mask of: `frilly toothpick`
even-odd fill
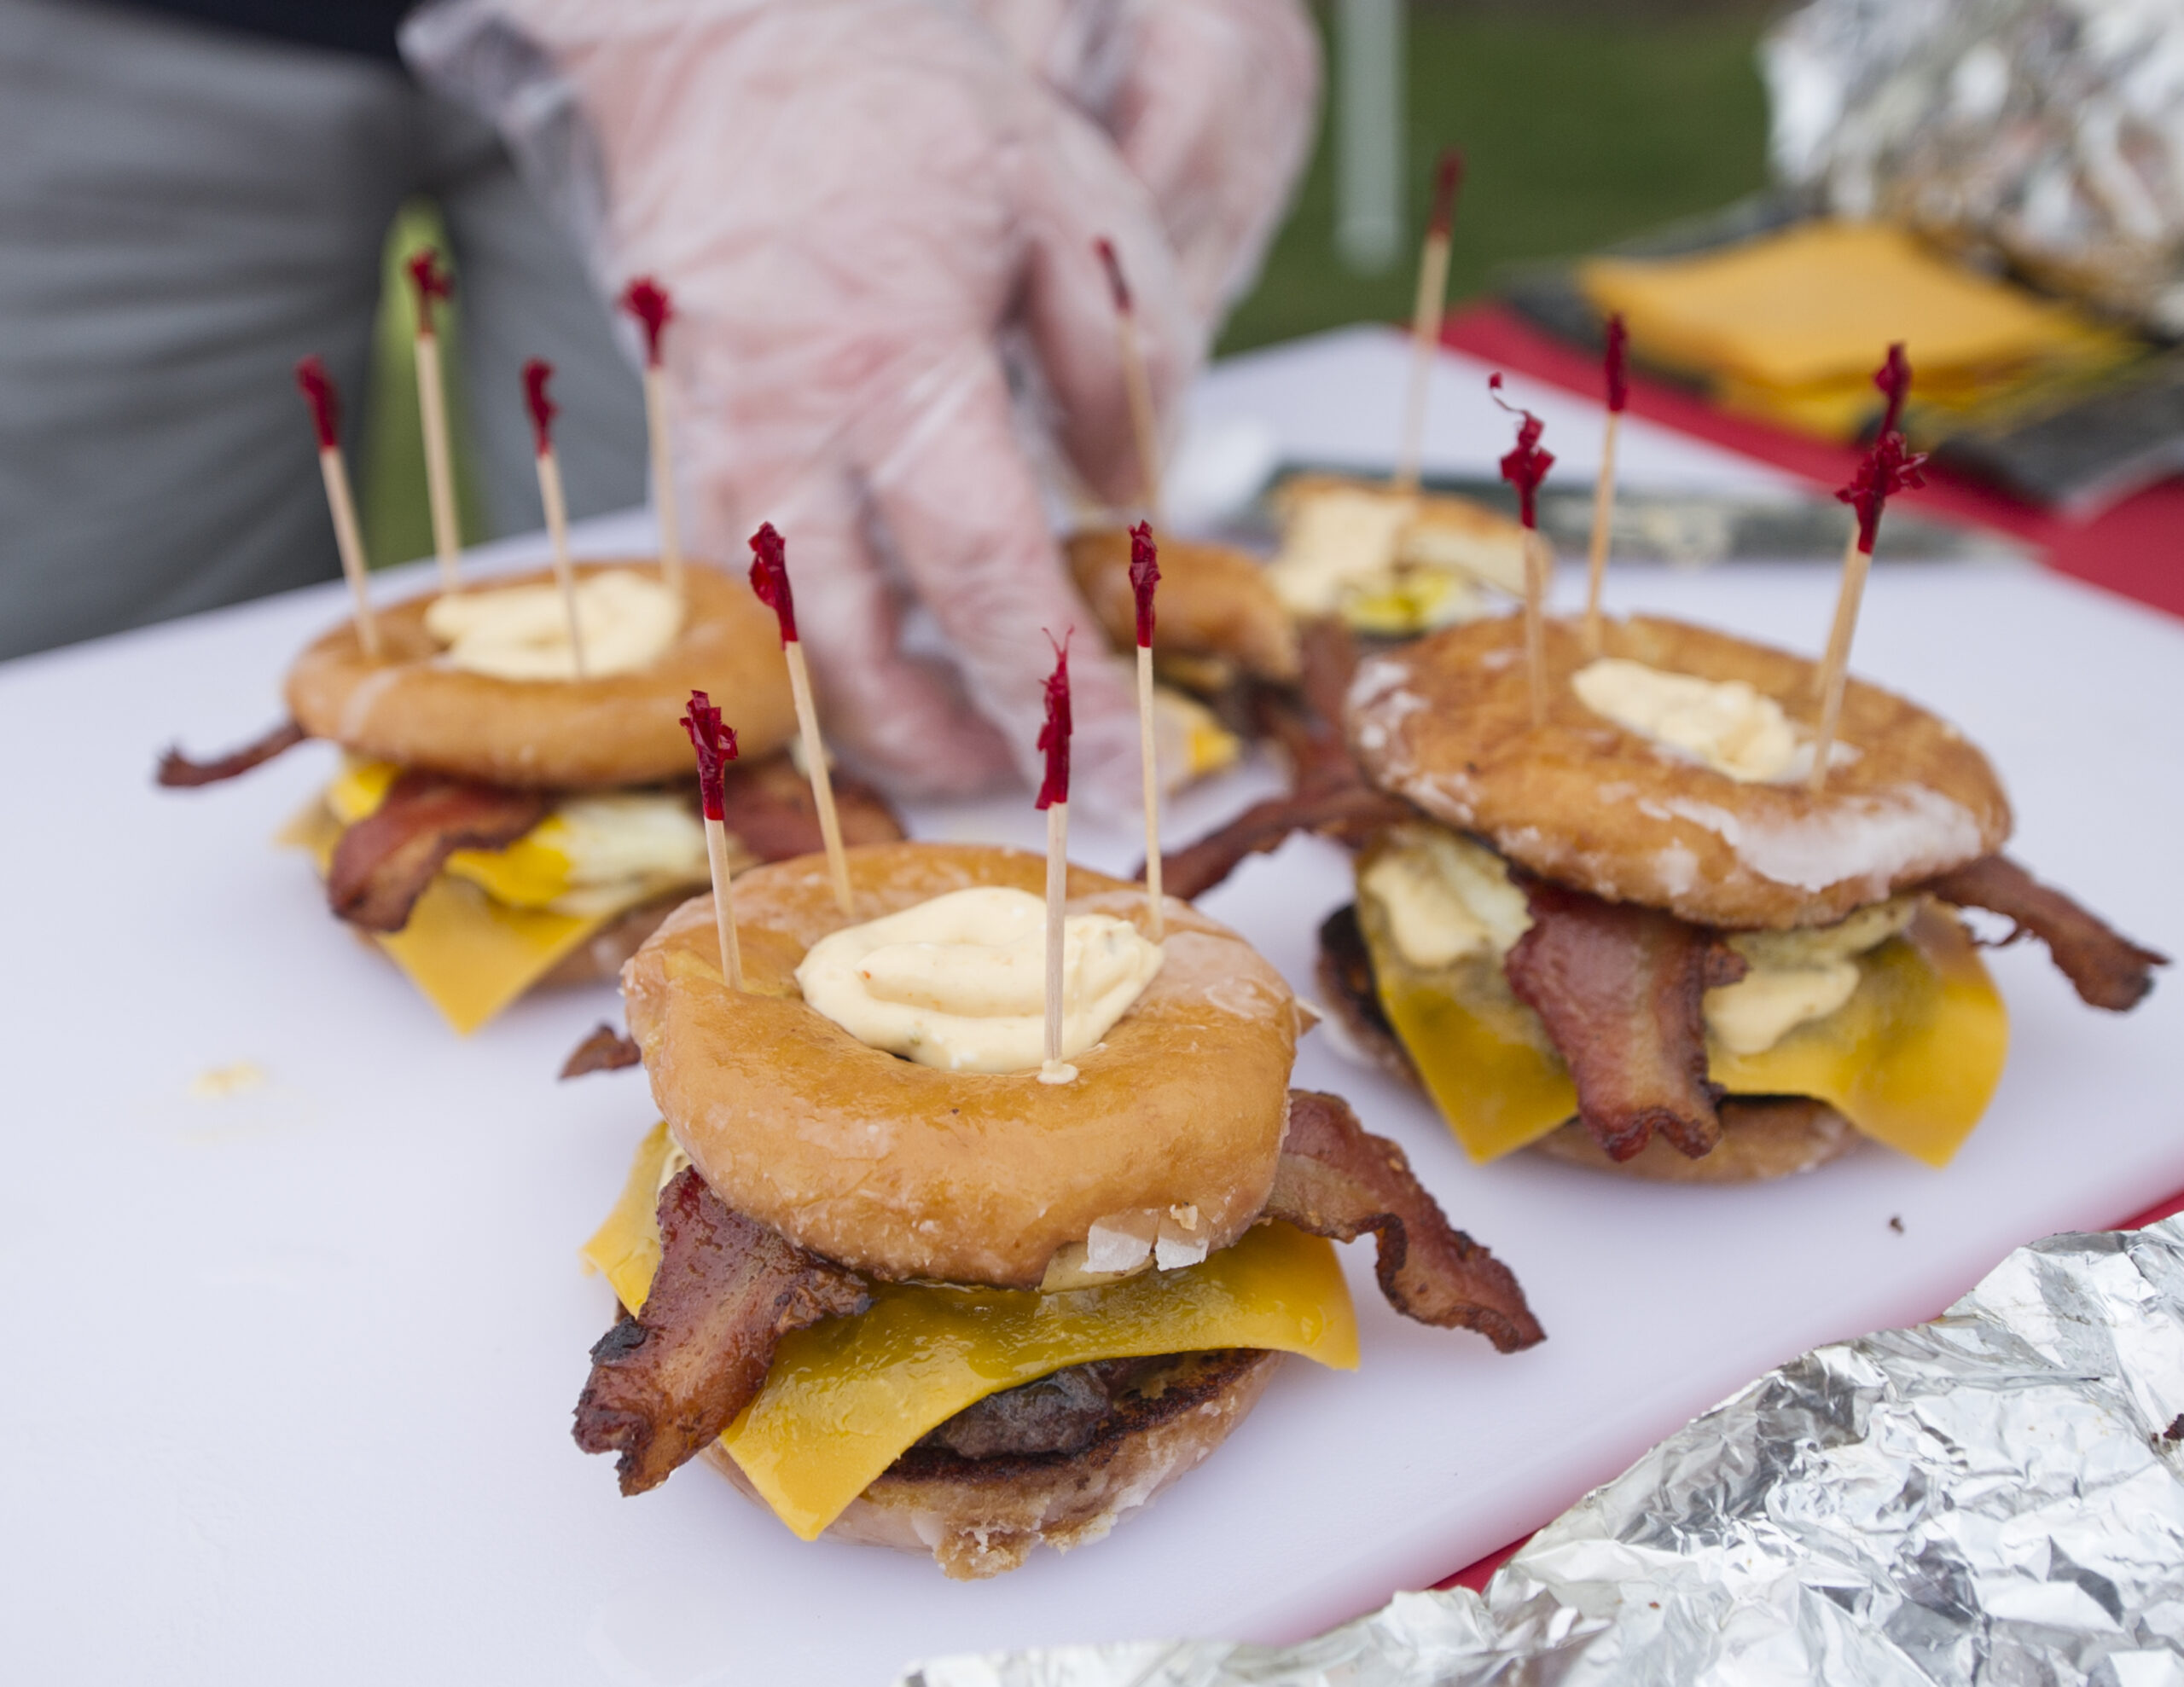
[[[724,725],[721,713],[704,691],[693,690],[682,722],[696,758],[716,913],[716,923],[722,974],[729,989],[743,989],[737,931],[733,913],[731,875],[726,842],[724,788],[726,767],[738,758],[739,750],[734,729]]]
[[[650,276],[634,279],[621,295],[620,304],[637,321],[644,340],[645,356],[642,374],[653,499],[659,528],[663,577],[679,600],[683,596],[684,571],[674,482],[662,342],[665,328],[674,314],[671,301],[665,289]]]
[[[1156,749],[1153,648],[1155,623],[1154,596],[1159,577],[1157,548],[1149,523],[1141,522],[1130,530],[1132,557],[1128,573],[1135,598],[1138,696],[1141,730],[1147,907],[1151,941],[1164,942],[1165,928],[1159,825],[1159,786]]]
[[[1595,490],[1589,558],[1588,599],[1583,626],[1585,646],[1589,655],[1597,656],[1601,650],[1602,633],[1600,605],[1612,526],[1616,490],[1616,461],[1621,418],[1628,400],[1628,333],[1622,314],[1612,314],[1606,325],[1604,363],[1606,412],[1600,464]]]
[[[1102,235],[1094,245],[1105,272],[1116,317],[1118,355],[1140,466],[1142,496],[1146,518],[1155,524],[1161,520],[1162,486],[1159,439],[1150,384],[1135,315],[1133,297],[1112,242]]]
[[[1496,404],[1521,418],[1515,445],[1498,462],[1502,477],[1517,491],[1521,521],[1525,531],[1525,650],[1531,724],[1536,727],[1545,725],[1548,693],[1544,631],[1547,557],[1537,529],[1536,494],[1555,458],[1538,445],[1544,425],[1534,414],[1508,404],[1501,393],[1503,377],[1497,372],[1490,378],[1490,389]]]
[[[546,391],[554,370],[550,363],[535,357],[526,363],[522,373],[526,407],[533,425],[537,479],[552,550],[553,567],[562,594],[567,622],[575,677],[584,679],[587,669],[575,588],[575,577],[568,547],[566,501],[551,431],[557,409]]]
[[[775,612],[810,779],[835,898],[842,914],[852,913],[852,898],[839,818],[831,785],[831,775],[816,716],[808,670],[798,632],[781,536],[769,521],[749,541],[753,557],[749,577],[756,595]]]
[[[1862,461],[1854,479],[1836,495],[1856,511],[1856,525],[1846,550],[1837,607],[1819,679],[1821,708],[1807,788],[1816,793],[1824,787],[1846,687],[1849,657],[1880,519],[1887,499],[1897,492],[1923,486],[1926,455],[1909,452],[1900,432],[1885,432]]]
[[[1453,212],[1464,176],[1465,157],[1458,148],[1443,151],[1437,168],[1433,205],[1421,251],[1411,332],[1412,352],[1407,397],[1393,485],[1398,491],[1415,492],[1420,478],[1424,429],[1432,368],[1440,339],[1452,244]]]
[[[351,594],[354,623],[365,656],[376,660],[380,652],[380,640],[367,586],[367,567],[353,498],[340,445],[338,391],[321,359],[314,356],[302,358],[295,367],[295,380],[311,411],[322,479],[343,571]]]
[[[1077,1071],[1061,1057],[1065,1000],[1065,919],[1067,875],[1067,823],[1070,779],[1070,745],[1072,727],[1067,659],[1070,633],[1057,645],[1048,634],[1056,662],[1045,686],[1045,719],[1036,745],[1046,760],[1036,806],[1048,815],[1046,880],[1045,1016],[1044,1060],[1037,1077],[1043,1084],[1070,1083]]]
[[[434,311],[435,302],[452,299],[452,285],[435,248],[427,247],[410,257],[406,266],[415,294],[416,326],[414,349],[431,521],[443,592],[459,590],[460,531],[455,490],[442,357]]]

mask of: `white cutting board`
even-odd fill
[[[2184,992],[2173,979],[2128,1019],[2083,1009],[2031,945],[1994,957],[2016,1017],[2015,1048],[1993,1113],[1946,1174],[1876,1149],[1787,1185],[1718,1192],[1635,1187],[1540,1162],[1470,1167],[1425,1106],[1309,1038],[1297,1081],[1346,1092],[1370,1128],[1397,1138],[1451,1213],[1519,1272],[1551,1340],[1514,1359],[1385,1313],[1363,1246],[1345,1250],[1364,1325],[1361,1373],[1288,1365],[1255,1416],[1211,1464],[1106,1543],[981,1586],[947,1583],[927,1562],[872,1549],[801,1544],[700,1468],[633,1502],[568,1439],[569,1416],[611,1299],[575,1259],[653,1115],[636,1073],[555,1083],[564,1052],[618,1003],[606,989],[533,1000],[468,1042],[453,1038],[391,969],[330,924],[306,865],[267,840],[330,766],[315,745],[224,788],[171,795],[149,786],[153,752],[176,735],[205,751],[248,737],[275,716],[275,677],[299,643],[340,612],[327,588],[0,668],[9,823],[0,830],[0,876],[12,889],[0,1232],[11,1354],[0,1407],[0,1645],[19,1680],[247,1684],[872,1682],[936,1652],[1185,1632],[1293,1638],[1443,1575],[1536,1525],[1749,1377],[1819,1342],[1931,1314],[2017,1244],[2057,1228],[2106,1225],[2184,1184],[2184,1110],[2175,1079]],[[2146,941],[2182,950],[2184,627],[2029,569],[1899,566],[1873,580],[1857,664],[1961,721],[1996,758],[2018,803],[2023,858]],[[1821,641],[1833,578],[1811,566],[1618,578],[1618,600],[1693,613],[1811,649]],[[1339,854],[1310,840],[1251,863],[1209,900],[1308,990],[1313,929],[1350,891]],[[922,833],[1039,840],[1028,800],[915,815]],[[1178,805],[1177,830],[1199,829],[1266,783],[1263,769]],[[1081,858],[1116,868],[1135,859],[1134,819],[1104,831],[1077,817]],[[189,1093],[199,1073],[247,1059],[268,1083],[220,1101]]]

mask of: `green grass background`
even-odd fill
[[[1766,111],[1753,54],[1766,13],[1746,0],[1419,0],[1409,9],[1408,153],[1414,223],[1422,221],[1438,154],[1450,143],[1464,147],[1469,165],[1451,258],[1451,296],[1458,303],[1490,290],[1496,272],[1513,264],[1577,254],[1682,216],[1718,206],[1763,184]],[[1407,317],[1414,280],[1406,264],[1377,277],[1350,273],[1334,254],[1332,125],[1327,125],[1258,286],[1231,316],[1218,348],[1231,352],[1350,322]],[[409,206],[391,232],[363,476],[363,518],[369,554],[380,564],[426,554],[431,548],[410,348],[410,304],[397,266],[410,249],[438,238],[432,206]],[[459,460],[466,540],[488,537],[470,480]],[[463,400],[451,393],[459,440]]]

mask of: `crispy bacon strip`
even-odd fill
[[[1301,791],[1257,803],[1218,830],[1176,851],[1164,852],[1162,872],[1167,893],[1189,901],[1223,881],[1248,855],[1274,851],[1295,832],[1304,831],[1355,844],[1413,815],[1401,800],[1361,785],[1310,793]]]
[[[155,774],[155,784],[165,788],[194,788],[235,778],[253,769],[305,740],[307,735],[299,723],[289,718],[250,744],[212,760],[199,762],[184,754],[178,745],[171,745],[161,754]]]
[[[2060,891],[2036,881],[2023,867],[2003,855],[1983,857],[1928,883],[1924,888],[1940,899],[1958,906],[1984,908],[2011,920],[2013,929],[2005,944],[2030,933],[2046,944],[2054,962],[2088,1005],[2121,1013],[2134,1007],[2152,988],[2152,968],[2169,965],[2168,956],[2132,942]]]
[[[663,1189],[658,1210],[664,1251],[642,1312],[624,1316],[592,1349],[593,1368],[575,1412],[574,1439],[588,1452],[617,1452],[620,1489],[625,1496],[648,1491],[717,1437],[759,1391],[781,1336],[828,1319],[853,1315],[870,1304],[863,1283],[853,1274],[799,1249],[777,1232],[726,1207],[692,1168],[686,1168]]]
[[[1502,1352],[1517,1351],[1545,1339],[1513,1273],[1486,1249],[1452,1226],[1432,1197],[1417,1182],[1399,1145],[1365,1132],[1346,1103],[1332,1094],[1292,1090],[1290,1117],[1266,1215],[1311,1232],[1347,1242],[1370,1230],[1377,1236],[1377,1279],[1389,1303],[1409,1318],[1438,1327],[1465,1327],[1483,1334]]]
[[[393,932],[404,928],[418,898],[450,855],[459,849],[497,849],[512,843],[543,820],[553,806],[550,795],[476,783],[414,770],[398,775],[379,809],[346,830],[336,846],[326,881],[329,904],[337,916],[367,930]]]
[[[562,1081],[596,1071],[619,1070],[640,1064],[642,1057],[638,1045],[631,1038],[616,1032],[610,1024],[602,1022],[572,1050],[558,1075]]]
[[[1255,804],[1219,829],[1186,847],[1164,855],[1162,871],[1166,890],[1188,901],[1220,883],[1250,854],[1273,851],[1293,832],[1303,830],[1356,844],[1413,814],[1408,804],[1366,781],[1343,736],[1343,700],[1356,661],[1348,631],[1336,620],[1310,623],[1303,634],[1302,679],[1295,693],[1261,687],[1254,695],[1254,712],[1260,732],[1284,745],[1295,765],[1295,782],[1291,793]]]
[[[734,766],[728,772],[723,791],[726,828],[761,861],[774,861],[818,852],[825,846],[809,783],[785,753]],[[859,781],[837,774],[833,786],[845,844],[851,846],[898,841],[905,835],[902,825],[883,797]]]
[[[1703,1015],[1704,992],[1741,978],[1746,964],[1710,931],[1657,910],[1606,901],[1542,879],[1525,881],[1534,925],[1507,956],[1506,972],[1514,993],[1540,1015],[1577,1084],[1580,1116],[1602,1148],[1618,1162],[1638,1154],[1657,1128],[1681,1151],[1694,1159],[1711,1151],[1720,1139],[1719,1087],[1709,1081]]]

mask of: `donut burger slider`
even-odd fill
[[[2121,1012],[2141,1000],[2163,956],[2128,941],[2001,853],[2013,827],[2009,803],[1987,757],[1953,726],[1910,701],[1786,652],[1685,623],[1654,618],[1542,621],[1536,690],[1523,616],[1461,626],[1362,662],[1348,692],[1346,728],[1359,786],[1351,813],[1372,821],[1356,864],[1357,899],[1321,928],[1321,979],[1332,1008],[1363,1049],[1426,1091],[1476,1161],[1528,1147],[1603,1169],[1675,1181],[1743,1181],[1811,1169],[1868,1137],[1937,1167],[1947,1164],[1984,1111],[2001,1073],[2007,1014],[1958,911],[1984,907],[2041,938],[2086,1002]],[[1885,485],[1914,466],[1896,441],[1868,465]],[[1867,554],[1879,498],[1860,512]],[[1269,846],[1264,815],[1247,848]]]
[[[1396,1309],[1430,1325],[1476,1330],[1507,1353],[1542,1339],[1509,1270],[1449,1223],[1394,1145],[1365,1133],[1341,1100],[1288,1086],[1301,1010],[1278,972],[1240,937],[1177,900],[1152,907],[1145,888],[1009,849],[907,842],[848,850],[852,910],[845,914],[817,860],[776,862],[735,877],[730,902],[696,899],[674,913],[623,971],[628,1023],[664,1122],[643,1144],[618,1206],[585,1249],[624,1310],[597,1347],[575,1417],[579,1446],[616,1455],[622,1491],[639,1494],[701,1455],[804,1540],[827,1535],[931,1554],[950,1577],[983,1578],[1019,1566],[1035,1546],[1087,1544],[1205,1458],[1238,1426],[1286,1354],[1343,1369],[1358,1362],[1352,1308],[1328,1240],[1375,1234],[1380,1286]]]
[[[1527,535],[1520,523],[1461,496],[1422,490],[1420,481],[1428,390],[1440,341],[1455,205],[1464,175],[1463,154],[1451,148],[1438,159],[1432,206],[1422,245],[1411,331],[1411,363],[1396,472],[1386,481],[1325,472],[1294,475],[1276,488],[1271,500],[1282,541],[1267,575],[1284,606],[1302,620],[1333,617],[1362,637],[1406,638],[1497,612],[1501,596],[1524,596]]]
[[[238,775],[309,738],[338,745],[343,764],[327,790],[282,835],[318,860],[333,913],[391,957],[458,1032],[474,1030],[533,986],[607,979],[671,908],[707,881],[706,850],[679,711],[693,687],[708,687],[737,710],[752,753],[728,785],[732,849],[746,861],[801,855],[821,842],[810,791],[786,752],[798,724],[775,617],[741,581],[711,566],[635,559],[571,564],[557,519],[555,568],[424,594],[375,610],[353,570],[357,613],[307,646],[289,670],[283,687],[289,719],[255,745],[209,762],[168,751],[156,775],[163,786],[198,786]],[[843,828],[860,842],[900,837],[900,828],[876,795],[844,786]],[[298,374],[319,426],[322,459],[339,466],[334,389],[313,358]],[[551,461],[545,365],[533,364],[528,381],[545,484]]]

